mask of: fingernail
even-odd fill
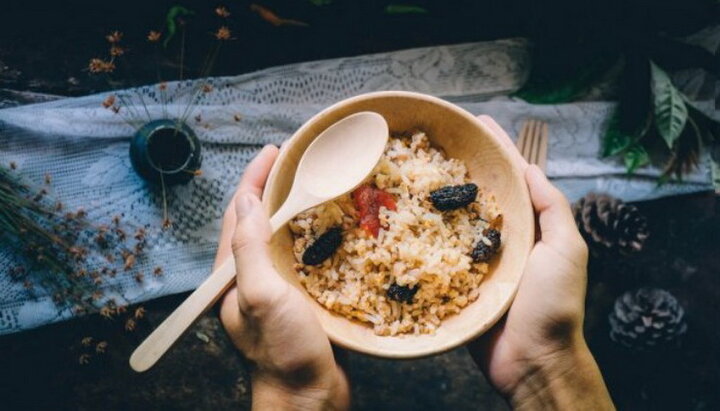
[[[236,214],[238,219],[242,218],[250,214],[254,206],[255,201],[253,195],[249,193],[241,193],[236,200]]]

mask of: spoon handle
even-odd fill
[[[131,368],[138,372],[143,372],[152,367],[201,314],[216,302],[221,295],[229,288],[235,278],[236,272],[233,258],[229,257],[176,309],[136,348],[130,359]],[[270,219],[272,233],[274,233],[292,218],[297,212],[297,204],[286,202]]]
[[[196,319],[207,309],[214,304],[235,279],[236,271],[233,257],[229,257],[172,313],[153,331],[133,353],[130,359],[130,367],[139,373],[145,371],[154,365]]]
[[[302,206],[298,208],[298,204],[292,203],[292,205],[290,201],[286,201],[275,213],[270,219],[271,232],[274,234],[276,232],[295,216],[298,214],[299,210],[302,210]]]

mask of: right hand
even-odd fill
[[[540,237],[530,253],[516,297],[505,318],[491,330],[470,345],[470,352],[493,385],[518,408],[542,406],[541,408],[612,409],[613,406],[599,370],[585,342],[582,330],[587,279],[588,249],[576,227],[568,201],[560,191],[552,185],[537,166],[529,165],[521,158],[507,134],[489,117],[481,115],[480,120],[493,130],[512,151],[514,160],[525,170],[525,177],[539,224]]]

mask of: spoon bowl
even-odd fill
[[[282,206],[270,219],[271,226],[274,232],[300,212],[344,194],[353,189],[363,181],[376,165],[382,154],[389,137],[389,131],[387,123],[381,115],[373,112],[360,112],[348,116],[335,123],[319,134],[307,148],[298,164],[290,193]]]
[[[370,112],[360,112],[342,118],[319,133],[313,142],[304,151],[300,160],[290,192],[283,204],[270,219],[273,234],[292,218],[299,213],[350,191],[362,182],[373,169],[381,157],[389,136],[388,125],[380,114]],[[130,365],[137,372],[145,371],[154,365],[192,323],[206,310],[232,285],[236,275],[234,259],[230,256],[172,313],[153,331],[133,353],[130,359]]]

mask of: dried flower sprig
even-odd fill
[[[37,285],[46,290],[60,310],[70,309],[77,313],[99,312],[103,317],[110,318],[117,313],[117,304],[112,300],[106,300],[105,294],[101,288],[108,277],[114,277],[118,271],[118,265],[123,268],[131,260],[129,275],[135,275],[133,268],[136,260],[144,258],[147,228],[143,227],[134,230],[135,235],[128,239],[121,225],[120,216],[113,218],[112,225],[95,225],[91,223],[85,210],[79,209],[75,212],[61,213],[62,203],[50,199],[49,187],[53,179],[46,173],[44,180],[45,186],[38,191],[34,191],[15,172],[0,166],[0,243],[17,253],[17,265],[9,269],[10,277],[24,286],[31,293]],[[125,258],[118,261],[116,253]],[[117,292],[122,297],[122,289]]]

